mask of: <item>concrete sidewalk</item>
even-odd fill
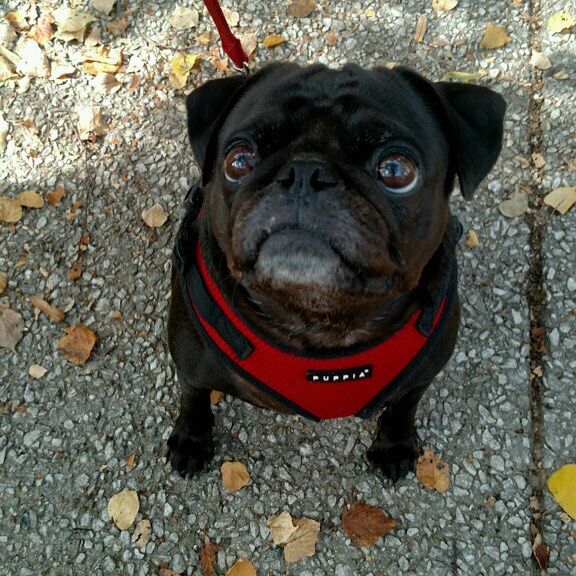
[[[451,71],[487,71],[480,82],[502,93],[509,103],[502,157],[473,200],[465,203],[455,192],[452,206],[465,228],[477,232],[479,247],[459,246],[462,327],[456,352],[420,404],[418,425],[422,441],[450,464],[451,488],[442,494],[426,490],[412,474],[394,486],[369,468],[364,455],[374,435],[375,423],[355,419],[317,424],[256,409],[230,398],[215,407],[217,454],[209,473],[187,481],[172,473],[165,459],[165,444],[176,416],[178,392],[165,342],[171,250],[187,185],[197,174],[187,142],[184,100],[167,85],[168,64],[178,48],[194,54],[204,49],[193,38],[213,26],[203,13],[195,31],[177,32],[167,23],[176,3],[131,1],[130,27],[116,39],[104,33],[105,44],[122,48],[131,69],[115,94],[97,94],[85,73],[61,83],[36,78],[22,95],[0,84],[1,110],[10,127],[6,152],[0,158],[0,195],[12,196],[31,188],[43,194],[61,184],[66,192],[61,204],[28,211],[13,228],[0,223],[0,270],[8,273],[9,285],[0,298],[25,317],[26,332],[15,354],[0,348],[0,575],[158,574],[162,563],[179,573],[201,575],[198,554],[206,536],[221,547],[216,561],[222,576],[238,557],[250,558],[261,575],[335,576],[540,574],[532,555],[532,525],[550,548],[548,575],[576,575],[576,521],[568,521],[547,490],[546,478],[563,464],[576,461],[576,208],[562,217],[540,202],[551,189],[575,184],[576,32],[553,35],[547,28],[548,16],[562,10],[576,14],[576,0],[460,2],[452,12],[437,13],[428,2],[321,2],[308,19],[288,17],[284,0],[226,3],[241,13],[238,31],[282,35],[289,41],[270,52],[260,44],[256,62],[283,59],[339,65],[351,60],[368,67],[392,62],[407,65],[436,80]],[[318,520],[322,526],[315,556],[288,565],[268,534],[267,518],[284,510]],[[356,498],[380,507],[400,525],[371,548],[357,548],[340,529],[341,506]],[[130,543],[132,531],[119,532],[106,512],[108,498],[125,487],[139,491],[141,518],[151,519],[152,536],[144,551]],[[98,332],[99,344],[86,366],[73,366],[56,350],[65,326],[86,324]],[[79,104],[99,104],[112,129],[93,146],[81,144],[73,128]],[[253,484],[231,495],[222,486],[219,468],[223,460],[241,460],[250,472]],[[512,40],[503,48],[482,51],[478,46],[487,22],[505,26]],[[498,211],[500,202],[519,190],[528,194],[530,208],[526,214],[509,220]],[[36,293],[68,313],[60,325],[33,310],[28,298]],[[140,212],[160,201],[171,217],[155,232],[143,225]],[[52,40],[45,48],[51,60],[77,58],[81,47]],[[193,72],[187,90],[218,74],[205,56],[199,72]],[[544,73],[529,65],[533,48],[547,53],[554,67]],[[419,14],[427,15],[427,30],[421,44],[412,40]],[[29,365],[40,364],[49,370],[39,381],[28,377]],[[94,14],[103,27],[109,20],[84,1],[73,4]],[[8,0],[1,10],[26,9],[28,2]],[[68,270],[78,262],[84,271],[77,281],[68,279]],[[530,155],[541,154],[546,164],[535,169]],[[38,129],[37,135],[17,122],[30,119]],[[127,90],[135,73],[143,78],[138,88]],[[41,0],[36,5],[43,14],[55,3]],[[124,460],[136,453],[135,466],[129,471]],[[90,235],[86,249],[78,250],[83,234]],[[201,2],[184,0],[180,4],[200,9]]]

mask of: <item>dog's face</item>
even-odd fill
[[[212,229],[233,277],[246,288],[255,300],[297,311],[309,317],[359,314],[375,302],[390,302],[417,287],[423,270],[444,237],[448,215],[448,199],[457,174],[465,197],[469,196],[491,168],[500,151],[504,102],[493,91],[475,86],[432,84],[407,69],[366,71],[352,64],[336,71],[322,66],[303,67],[277,63],[248,78],[238,77],[212,81],[193,92],[187,99],[190,140],[203,174],[204,192]]]

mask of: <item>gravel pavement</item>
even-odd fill
[[[283,59],[339,66],[350,60],[369,67],[390,62],[408,65],[436,80],[451,71],[486,71],[480,82],[502,92],[509,104],[502,157],[471,203],[454,194],[453,207],[466,229],[477,232],[478,247],[459,246],[462,328],[454,357],[428,390],[418,412],[421,439],[450,465],[451,485],[445,494],[428,490],[411,474],[394,486],[370,469],[365,457],[376,423],[353,419],[318,424],[261,410],[227,397],[215,407],[217,453],[210,471],[190,481],[173,474],[165,458],[165,444],[177,414],[177,388],[165,341],[171,250],[187,186],[197,174],[185,136],[184,94],[207,79],[221,75],[214,67],[217,48],[202,45],[194,38],[213,27],[197,0],[180,4],[201,11],[198,26],[178,32],[168,22],[176,2],[121,2],[118,13],[128,9],[129,28],[115,37],[104,28],[115,16],[96,13],[87,0],[72,3],[95,16],[105,45],[124,51],[119,91],[99,93],[90,75],[79,71],[62,81],[34,77],[28,86],[0,83],[0,111],[9,126],[6,149],[0,157],[0,195],[13,197],[30,188],[45,196],[61,185],[66,193],[57,205],[27,210],[16,224],[0,223],[0,271],[7,272],[8,284],[0,300],[23,316],[26,330],[14,353],[0,348],[0,575],[159,574],[163,566],[182,574],[200,576],[199,555],[205,536],[218,545],[216,573],[224,575],[239,557],[250,558],[260,575],[335,576],[540,574],[531,551],[536,531],[550,548],[548,574],[576,576],[576,524],[557,506],[546,486],[546,478],[561,465],[576,461],[576,208],[562,216],[540,202],[554,188],[576,184],[576,31],[557,35],[546,29],[549,16],[564,9],[576,14],[576,0],[460,2],[452,12],[436,12],[429,1],[321,2],[307,19],[288,16],[285,1],[226,3],[240,13],[237,33],[282,34],[288,42],[270,51],[259,44],[255,62]],[[283,510],[321,522],[316,555],[289,565],[271,539],[266,518]],[[356,499],[381,507],[399,526],[370,548],[357,548],[340,529],[341,506]],[[150,519],[151,538],[143,550],[131,542],[134,527],[121,532],[108,517],[109,497],[125,488],[138,491],[141,506],[136,520]],[[98,334],[98,343],[86,365],[72,365],[57,349],[65,327],[86,324]],[[174,90],[168,82],[169,64],[178,49],[203,56],[184,90]],[[99,105],[109,130],[92,143],[79,140],[78,106]],[[253,483],[232,495],[221,485],[220,463],[236,459],[247,465]],[[53,39],[44,46],[49,59],[80,66],[81,44]],[[495,51],[478,48],[487,21],[506,27],[512,41]],[[498,205],[516,191],[527,194],[529,209],[523,216],[505,218]],[[141,212],[159,201],[170,217],[164,226],[152,230],[142,222]],[[29,296],[38,295],[67,313],[60,323],[32,308]],[[541,72],[529,63],[534,48],[548,54],[553,68]],[[423,42],[412,40],[419,14],[428,17]],[[51,11],[59,2],[37,1],[31,19]],[[0,11],[29,9],[33,3],[7,0]],[[39,380],[27,374],[32,363],[48,370]],[[531,154],[541,154],[545,163],[536,168]],[[78,265],[82,271],[74,281],[68,273]]]

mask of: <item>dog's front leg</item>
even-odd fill
[[[205,388],[197,388],[193,386],[188,377],[178,371],[178,379],[181,387],[180,410],[173,432],[168,441],[168,456],[173,468],[183,476],[192,476],[205,468],[206,464],[211,460],[214,454],[214,447],[212,433],[214,418],[210,403],[210,390]]]

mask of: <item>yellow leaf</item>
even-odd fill
[[[544,203],[552,207],[561,214],[566,214],[571,207],[576,203],[576,186],[572,186],[570,187],[561,187],[549,193],[544,199]]]
[[[199,57],[197,55],[193,55],[182,53],[177,53],[172,60],[170,65],[171,67],[171,72],[169,76],[169,80],[173,87],[177,89],[183,88],[186,84],[190,72],[196,65],[199,61]]]
[[[479,244],[478,236],[474,230],[469,230],[467,234],[465,244],[470,248],[475,248],[480,245]]]
[[[511,39],[506,32],[506,28],[494,25],[491,23],[487,23],[485,32],[481,42],[481,47],[485,49],[493,49],[501,47],[507,44]]]
[[[432,6],[435,10],[442,11],[449,11],[455,8],[458,4],[458,0],[432,0]]]
[[[212,390],[210,394],[210,398],[211,402],[212,405],[216,405],[221,401],[224,396],[224,393],[220,391],[214,390]]]
[[[222,481],[227,490],[231,492],[235,492],[250,483],[250,476],[245,465],[240,462],[224,462],[221,467]]]
[[[418,459],[416,467],[416,474],[421,483],[426,487],[437,490],[439,492],[445,492],[449,486],[449,472],[448,465],[440,460],[440,457],[432,452],[432,450],[426,450]]]
[[[282,44],[286,42],[286,41],[282,36],[278,35],[270,35],[266,37],[265,37],[263,41],[263,45],[268,49],[273,48]]]
[[[368,17],[370,18],[375,16],[376,14],[375,10],[372,8],[367,8],[365,12],[366,17]]]
[[[22,192],[18,195],[16,199],[20,204],[21,206],[29,208],[42,208],[44,205],[44,201],[42,197],[37,192],[30,190]]]
[[[559,33],[565,31],[567,31],[575,26],[576,26],[576,16],[568,12],[559,12],[554,14],[549,18],[548,25],[549,30],[555,33]]]
[[[0,220],[9,223],[13,223],[17,222],[21,219],[22,215],[22,208],[20,203],[16,200],[6,197],[0,196]]]
[[[141,214],[142,218],[147,225],[152,228],[160,227],[164,225],[168,218],[168,216],[162,205],[157,203],[151,207],[145,210]]]
[[[570,517],[576,520],[576,463],[564,465],[553,473],[548,480],[548,487],[557,502]]]
[[[251,561],[243,558],[238,559],[232,567],[227,571],[226,576],[257,576],[256,569]]]
[[[111,497],[108,503],[107,509],[110,517],[120,530],[127,530],[133,523],[137,515],[139,508],[139,499],[136,491],[130,490],[124,490]]]

